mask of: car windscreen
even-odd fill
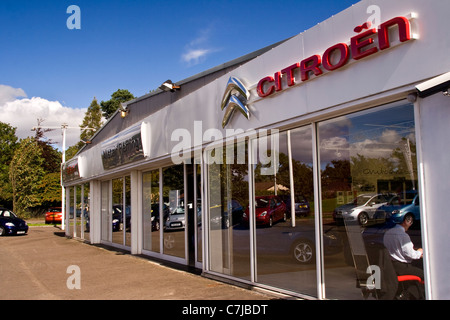
[[[15,218],[17,217],[12,211],[6,210],[0,210],[0,217],[8,217]]]
[[[171,215],[175,215],[184,214],[185,210],[184,211],[184,207],[177,207],[172,213],[171,211]]]
[[[269,203],[269,200],[264,198],[258,198],[260,199],[256,199],[255,207],[258,208],[264,208],[268,207]]]

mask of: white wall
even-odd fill
[[[420,116],[419,124],[420,136],[419,135],[421,149],[419,166],[423,171],[421,210],[422,220],[426,223],[424,233],[424,240],[428,242],[428,247],[425,253],[429,260],[429,284],[431,291],[431,299],[450,299],[450,287],[449,274],[450,252],[448,248],[450,241],[450,207],[449,203],[450,179],[450,97],[446,97],[440,92],[427,98],[418,100]]]

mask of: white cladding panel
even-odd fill
[[[448,198],[450,175],[448,168],[450,157],[450,149],[448,139],[450,135],[450,97],[446,97],[439,92],[429,97],[419,101],[421,150],[420,164],[423,168],[424,186],[421,191],[425,201],[421,201],[421,209],[425,213],[426,225],[428,237],[428,249],[430,276],[429,280],[432,290],[432,299],[450,299],[450,282],[448,278],[448,266],[450,262],[450,252],[447,247],[450,240],[448,228],[450,224],[450,216],[448,212]]]

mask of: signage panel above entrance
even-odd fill
[[[104,169],[109,169],[136,161],[144,159],[145,157],[143,149],[141,133],[141,124],[137,124],[124,131],[119,133],[102,143],[101,148],[101,156]]]
[[[367,22],[354,28],[355,36],[351,37],[349,43],[338,43],[326,49],[322,55],[316,54],[301,61],[293,64],[279,71],[275,72],[273,76],[268,76],[261,79],[256,86],[256,90],[259,97],[264,98],[289,87],[291,87],[321,75],[326,72],[330,72],[338,69],[348,64],[353,60],[360,60],[378,52],[390,48],[392,43],[395,41],[402,43],[419,37],[411,32],[411,25],[409,19],[415,18],[417,14],[411,13],[409,18],[401,16],[393,18],[381,24],[377,29],[372,27],[370,22]]]

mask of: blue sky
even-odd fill
[[[57,125],[58,121],[70,121],[77,127],[78,116],[83,117],[94,96],[100,101],[109,99],[112,93],[118,89],[127,89],[136,96],[141,96],[156,88],[167,79],[178,81],[304,31],[358,2],[358,0],[338,0],[218,1],[89,0],[54,1],[46,0],[0,0],[0,108],[9,112],[10,116],[0,121],[9,122],[22,133],[22,127],[30,126],[28,122],[36,123],[35,117],[38,113],[26,112],[26,107],[43,110],[41,117],[46,119],[43,125]],[[71,15],[66,12],[69,5],[77,5],[81,11],[81,29],[68,30],[66,23]],[[29,121],[20,123],[11,115],[16,108],[20,108]],[[46,102],[53,102],[52,107],[45,106]],[[73,133],[74,137],[80,135],[78,131]]]

